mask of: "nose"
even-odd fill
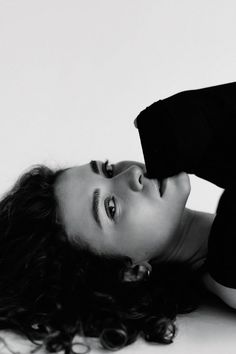
[[[134,191],[141,191],[143,188],[143,180],[144,178],[143,171],[140,167],[136,166],[132,165],[134,166],[131,166],[124,172],[127,179],[127,182],[130,188]]]

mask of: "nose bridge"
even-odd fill
[[[141,168],[135,165],[132,165],[124,171],[115,177],[119,178],[118,179],[120,183],[126,187],[130,188],[134,191],[138,191],[142,190],[143,186],[143,172]]]

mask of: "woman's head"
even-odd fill
[[[0,202],[0,328],[8,328],[22,332],[32,339],[45,338],[48,350],[70,348],[75,333],[98,337],[106,348],[120,348],[134,341],[139,333],[143,333],[147,341],[171,343],[174,332],[170,338],[165,336],[169,326],[173,329],[173,321],[177,312],[189,311],[193,308],[191,295],[183,296],[183,288],[189,284],[181,269],[177,278],[178,267],[174,266],[169,272],[164,268],[154,266],[150,280],[144,277],[136,277],[136,271],[132,266],[133,261],[138,262],[148,259],[152,253],[150,244],[154,247],[156,241],[162,247],[162,237],[168,239],[168,234],[175,230],[181,216],[189,191],[189,182],[186,175],[182,174],[168,181],[162,199],[158,193],[156,186],[144,176],[144,165],[136,162],[123,161],[114,165],[114,175],[107,176],[102,171],[102,163],[98,162],[99,174],[93,172],[89,164],[72,168],[53,171],[45,166],[36,166],[22,176]],[[103,232],[92,218],[91,207],[93,191],[100,188],[100,199],[99,209]],[[113,196],[118,200],[119,220],[116,225],[109,218],[113,213],[114,205],[109,201],[105,212],[104,201]],[[127,271],[141,282],[124,281],[123,273]]]
[[[69,239],[77,247],[85,245],[98,254],[115,255],[124,255],[130,257],[134,263],[148,260],[151,258],[160,256],[170,246],[173,236],[178,228],[181,218],[190,190],[189,178],[184,172],[165,181],[165,188],[162,197],[157,186],[157,181],[146,178],[144,164],[133,161],[121,161],[108,167],[100,161],[94,161],[84,165],[72,167],[61,174],[56,183],[55,190],[59,208],[58,212],[63,223]]]

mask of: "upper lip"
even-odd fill
[[[156,189],[157,188],[160,194],[160,196],[162,195],[161,188],[161,182],[157,179],[151,179],[152,183],[154,183]],[[143,169],[143,174],[146,179],[147,177],[147,172],[145,166]]]
[[[161,196],[161,191],[160,187],[161,187],[160,181],[157,179],[152,179],[153,184],[154,182],[155,188],[157,188]]]

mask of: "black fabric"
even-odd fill
[[[236,213],[236,185],[228,188],[222,194],[217,207],[216,216],[213,223],[209,237],[208,246],[208,253],[205,266],[207,271],[209,272],[214,279],[223,285],[232,288],[236,288],[236,233],[235,229]]]
[[[147,171],[148,177],[162,179],[176,174],[182,171],[192,174],[209,181],[224,189],[225,189],[219,201],[215,219],[210,233],[208,247],[208,257],[206,263],[209,272],[215,280],[224,285],[236,289],[236,227],[233,222],[236,218],[236,131],[235,125],[236,121],[236,81],[226,84],[192,90],[184,91],[154,103],[139,114],[136,120]]]

